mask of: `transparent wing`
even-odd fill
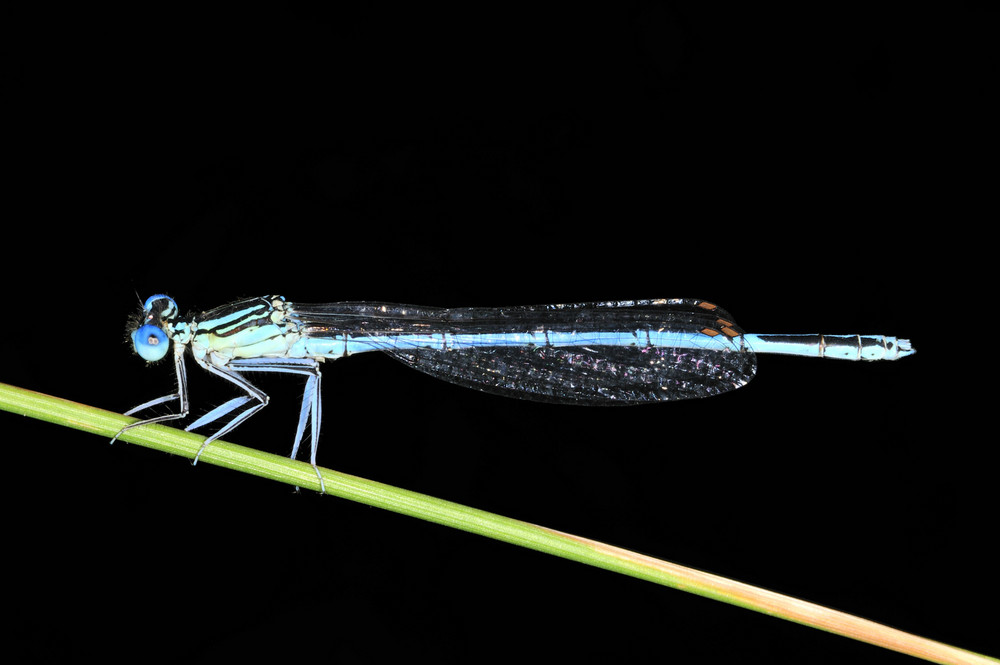
[[[371,345],[413,368],[446,381],[474,389],[524,399],[575,404],[610,405],[696,398],[718,394],[744,386],[756,373],[756,360],[752,351],[742,343],[742,333],[727,312],[707,302],[690,299],[622,301],[522,307],[442,309],[379,303],[337,303],[326,305],[291,305],[292,312],[306,336],[361,336]],[[522,335],[537,342],[508,346],[475,344],[403,349],[397,340],[406,335],[450,335],[458,336],[496,335]],[[699,341],[695,347],[655,343],[666,332],[692,336]],[[572,333],[587,342],[577,345],[552,346],[543,341],[557,333]],[[627,333],[649,330],[650,335],[636,337],[634,343],[625,345],[603,341],[621,339],[612,333]]]
[[[483,391],[522,399],[584,405],[617,405],[704,397],[729,391],[743,386],[754,376],[756,365],[754,354],[725,349],[701,350],[695,353],[688,349],[598,346],[590,347],[475,347],[445,351],[426,349],[386,352],[391,356],[418,370],[449,382]]]

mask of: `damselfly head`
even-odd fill
[[[138,320],[132,321],[130,338],[137,354],[148,362],[155,362],[165,357],[170,347],[169,337],[163,326],[177,317],[178,309],[175,301],[168,296],[161,294],[149,296],[143,305],[143,309]]]

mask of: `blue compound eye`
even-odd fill
[[[165,332],[157,326],[146,324],[134,331],[131,335],[136,352],[145,360],[151,362],[157,361],[163,358],[169,349],[169,343],[168,338]]]

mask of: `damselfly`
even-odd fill
[[[148,297],[132,338],[136,352],[150,363],[166,357],[172,346],[178,391],[132,408],[126,415],[177,400],[178,411],[131,423],[116,435],[139,426],[185,418],[190,410],[184,355],[188,349],[199,366],[239,387],[244,394],[223,403],[186,427],[187,432],[230,416],[218,430],[203,442],[194,462],[211,442],[231,431],[266,405],[269,397],[243,376],[250,371],[304,375],[306,382],[291,458],[296,458],[308,423],[311,434],[310,463],[323,481],[315,461],[321,421],[320,362],[369,351],[381,351],[418,370],[447,381],[482,391],[531,400],[582,405],[621,405],[705,397],[737,389],[754,378],[757,352],[859,360],[895,360],[915,353],[908,340],[879,335],[745,334],[724,309],[697,299],[636,300],[498,308],[437,308],[373,302],[299,304],[274,295],[239,301],[184,319],[174,300],[164,294]]]

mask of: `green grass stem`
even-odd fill
[[[746,584],[580,537],[321,467],[327,494],[418,518],[685,591],[939,663],[953,664],[994,663],[998,660],[901,631],[868,620]],[[0,383],[0,409],[93,433],[107,440],[134,419],[100,409]],[[319,482],[313,468],[306,463],[217,440],[202,453],[198,463],[220,466],[319,492]],[[193,459],[205,437],[160,425],[152,425],[127,431],[119,440]]]

